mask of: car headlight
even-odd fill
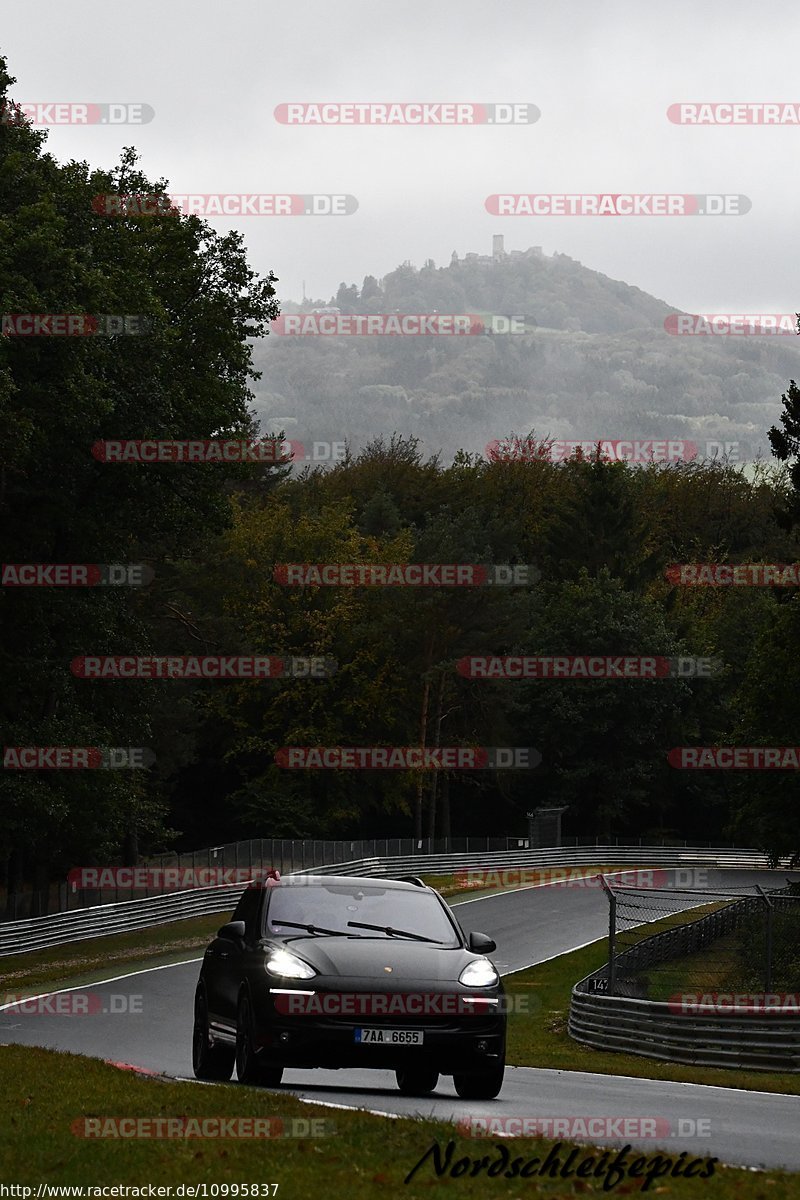
[[[281,948],[269,952],[266,959],[265,966],[269,973],[282,978],[299,979],[307,979],[313,977],[317,972],[308,963],[286,950]]]
[[[459,976],[459,982],[465,985],[473,987],[490,987],[498,984],[499,978],[496,970],[488,958],[482,957],[471,962],[463,969]]]

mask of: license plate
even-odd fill
[[[423,1031],[413,1031],[377,1028],[355,1029],[355,1042],[362,1044],[397,1045],[423,1045]]]

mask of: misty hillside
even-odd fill
[[[637,288],[591,270],[565,254],[546,255],[534,248],[509,254],[454,256],[449,266],[438,269],[430,260],[419,271],[407,262],[381,280],[368,275],[361,286],[342,284],[334,298],[282,304],[284,314],[335,306],[342,313],[466,313],[526,316],[526,333],[459,337],[287,336],[273,333],[256,345],[255,360],[264,377],[258,382],[256,410],[265,432],[285,427],[287,436],[306,442],[349,440],[355,449],[377,434],[401,433],[418,435],[428,452],[441,450],[448,460],[458,448],[482,452],[489,441],[531,431],[561,440],[665,438],[739,443],[742,459],[770,453],[765,431],[778,417],[781,393],[800,372],[800,348],[795,337],[692,337],[667,334],[664,319],[677,310]]]

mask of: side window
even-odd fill
[[[232,920],[241,920],[245,922],[246,930],[246,938],[249,940],[257,935],[257,923],[261,897],[261,889],[248,887],[243,893],[235,909]]]

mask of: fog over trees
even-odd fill
[[[489,441],[532,431],[561,440],[630,439],[681,439],[697,442],[701,455],[709,443],[736,443],[735,462],[770,454],[764,430],[776,417],[776,399],[788,379],[800,371],[800,349],[795,336],[688,336],[668,333],[663,322],[679,311],[630,284],[613,280],[562,254],[546,255],[535,249],[496,256],[467,254],[438,269],[430,260],[419,270],[406,262],[379,281],[369,274],[360,285],[343,283],[334,296],[298,304],[282,301],[283,313],[331,306],[349,313],[448,313],[525,316],[527,332],[453,337],[323,336],[267,336],[255,345],[255,363],[264,373],[256,389],[256,411],[264,428],[280,430],[282,417],[294,419],[286,434],[305,442],[349,440],[356,450],[372,437],[396,432],[417,437],[428,453],[442,452],[447,461],[460,449],[482,453]]]

